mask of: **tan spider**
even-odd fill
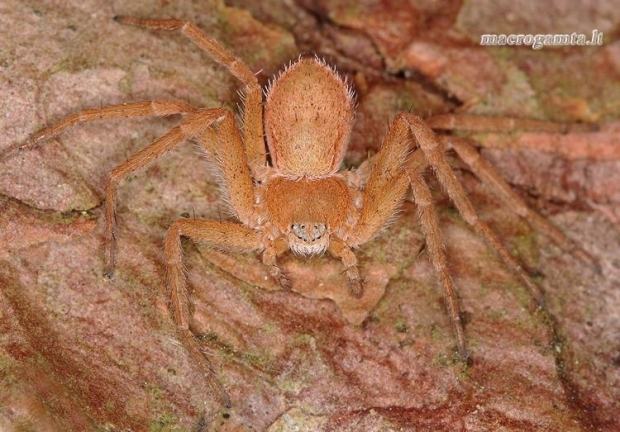
[[[364,289],[353,250],[371,240],[394,216],[411,187],[431,261],[439,276],[460,356],[469,361],[456,291],[448,271],[430,191],[421,174],[430,166],[466,222],[479,233],[526,286],[539,304],[544,305],[543,295],[490,229],[480,220],[444,155],[445,149],[452,148],[491,189],[514,211],[547,234],[565,250],[573,253],[590,265],[597,266],[592,258],[542,217],[528,209],[522,201],[466,140],[449,137],[438,138],[430,128],[451,129],[455,128],[497,130],[531,129],[561,132],[565,126],[545,122],[458,116],[439,116],[425,122],[411,114],[401,113],[393,120],[379,153],[356,172],[339,171],[348,143],[354,116],[354,104],[352,90],[335,71],[316,57],[303,57],[286,68],[265,91],[266,99],[255,76],[246,65],[191,23],[172,19],[158,20],[115,17],[117,22],[146,28],[180,32],[230,71],[244,85],[243,126],[238,129],[232,112],[222,109],[198,109],[180,101],[156,100],[85,110],[70,116],[36,134],[30,141],[5,152],[34,146],[78,123],[146,116],[184,115],[179,125],[111,171],[106,178],[105,223],[105,276],[111,276],[115,265],[115,202],[118,183],[135,171],[158,159],[188,139],[198,142],[219,168],[231,210],[240,223],[180,218],[168,230],[165,243],[165,259],[172,306],[179,335],[224,404],[230,404],[227,394],[219,383],[190,330],[191,318],[182,257],[181,236],[230,252],[259,252],[274,279],[286,289],[291,285],[277,263],[278,256],[289,250],[299,255],[313,255],[328,251],[343,262],[351,295],[361,298]]]

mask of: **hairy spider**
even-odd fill
[[[460,356],[469,359],[456,291],[447,268],[431,193],[421,173],[430,166],[465,221],[487,241],[513,273],[517,275],[540,305],[545,305],[542,293],[485,223],[479,220],[472,205],[444,155],[445,149],[453,149],[486,184],[514,211],[561,246],[592,266],[597,264],[590,256],[542,217],[531,211],[466,140],[448,136],[437,137],[431,129],[507,130],[524,129],[563,132],[564,125],[538,121],[447,115],[432,118],[426,122],[413,114],[399,113],[392,122],[378,154],[366,162],[363,170],[339,172],[349,140],[355,109],[352,90],[333,68],[317,57],[302,57],[284,69],[263,92],[255,76],[246,65],[191,23],[172,19],[142,19],[118,16],[116,22],[145,28],[180,32],[233,74],[244,86],[243,118],[242,127],[237,126],[232,112],[219,108],[199,109],[181,101],[157,100],[82,110],[39,132],[29,141],[5,152],[5,156],[18,149],[32,147],[79,123],[147,116],[184,115],[179,125],[111,171],[106,178],[105,197],[105,276],[111,276],[115,265],[115,203],[118,183],[132,173],[156,160],[187,140],[197,141],[219,168],[230,208],[239,223],[184,218],[176,220],[167,232],[165,243],[165,259],[173,313],[179,336],[204,373],[215,392],[227,406],[231,403],[190,330],[191,319],[181,245],[182,236],[230,252],[259,252],[272,277],[284,288],[292,285],[278,265],[278,256],[289,250],[303,256],[329,252],[343,262],[351,296],[361,297],[364,289],[353,250],[371,240],[394,216],[410,187],[417,208],[431,261],[439,277]]]

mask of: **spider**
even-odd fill
[[[198,143],[219,169],[230,208],[239,223],[185,218],[175,221],[166,233],[164,252],[171,307],[180,338],[203,372],[214,392],[223,404],[230,407],[230,400],[190,330],[191,317],[183,263],[182,236],[228,252],[259,252],[271,276],[284,288],[291,288],[291,283],[278,265],[278,257],[288,251],[304,256],[328,252],[343,262],[351,296],[363,296],[363,284],[353,250],[370,241],[392,219],[411,188],[430,259],[439,277],[459,354],[466,362],[470,361],[455,287],[448,271],[432,197],[422,173],[430,167],[464,219],[498,254],[506,265],[525,285],[540,306],[545,304],[542,292],[484,222],[478,219],[474,208],[444,155],[446,150],[453,149],[479,178],[516,213],[589,265],[596,267],[596,261],[545,219],[529,209],[525,204],[466,140],[450,136],[436,136],[432,129],[504,130],[527,129],[563,132],[565,125],[531,120],[448,115],[438,116],[425,121],[410,113],[398,113],[392,122],[379,152],[356,171],[340,171],[354,120],[355,106],[352,89],[336,71],[317,56],[303,56],[285,68],[263,92],[256,77],[245,64],[190,22],[171,19],[143,19],[117,15],[116,22],[148,29],[178,31],[226,68],[243,84],[242,126],[238,126],[231,111],[217,108],[198,109],[182,101],[155,100],[82,110],[37,133],[27,142],[5,152],[5,157],[19,149],[30,148],[55,136],[78,123],[147,116],[184,115],[179,125],[111,171],[106,178],[105,197],[105,276],[111,277],[115,266],[115,203],[118,184],[132,173],[155,161],[185,141],[192,140]]]

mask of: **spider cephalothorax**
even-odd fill
[[[265,185],[263,198],[266,217],[269,225],[277,229],[279,233],[287,238],[290,249],[302,255],[321,253],[328,249],[330,236],[334,235],[340,237],[344,234],[345,223],[354,223],[356,210],[352,197],[354,191],[350,191],[344,180],[336,174],[328,177],[319,179],[305,178],[272,177]]]
[[[469,359],[455,288],[448,272],[430,191],[421,174],[430,166],[465,221],[479,233],[526,286],[539,304],[545,304],[541,292],[489,228],[480,220],[444,155],[445,148],[452,148],[489,187],[516,213],[547,234],[558,244],[592,266],[597,264],[591,257],[546,220],[530,210],[467,141],[453,137],[437,137],[428,125],[438,129],[462,128],[498,130],[522,128],[564,131],[564,126],[542,122],[440,115],[425,122],[412,114],[399,113],[392,122],[379,152],[355,172],[339,172],[348,143],[354,116],[354,103],[351,89],[335,70],[316,57],[303,57],[286,68],[268,87],[263,105],[262,90],[255,76],[246,65],[191,23],[177,20],[157,20],[116,17],[117,22],[153,29],[179,31],[226,68],[243,84],[244,97],[242,127],[238,127],[232,112],[219,108],[198,109],[182,101],[156,100],[85,110],[68,117],[38,133],[27,143],[8,150],[5,154],[41,143],[76,123],[144,116],[184,115],[178,126],[110,172],[106,180],[105,223],[105,274],[111,277],[115,262],[115,206],[117,183],[187,140],[197,141],[219,169],[229,205],[238,222],[224,222],[189,218],[176,220],[168,231],[165,244],[167,279],[179,335],[224,404],[229,404],[228,396],[215,377],[190,330],[191,317],[182,258],[181,236],[227,251],[260,253],[272,276],[284,287],[292,285],[277,264],[277,257],[289,249],[300,256],[327,252],[343,261],[352,296],[363,295],[362,284],[353,249],[371,240],[394,215],[408,190],[412,190],[429,256],[439,276],[460,354],[464,359]]]

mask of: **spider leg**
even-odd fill
[[[411,151],[411,139],[410,124],[400,116],[390,126],[380,151],[373,160],[369,178],[364,190],[363,205],[358,223],[353,231],[349,244],[355,246],[371,239],[376,233],[395,213],[409,187],[411,187],[431,261],[437,273],[445,295],[446,305],[456,339],[458,352],[462,359],[469,363],[470,357],[467,349],[463,326],[459,310],[458,297],[455,287],[446,267],[446,257],[442,247],[441,237],[430,190],[420,174],[428,165],[422,151]]]
[[[528,208],[524,201],[520,198],[489,163],[481,157],[473,145],[461,138],[444,136],[440,138],[448,149],[453,148],[458,155],[471,169],[474,174],[488,187],[495,196],[506,204],[517,214],[530,223],[533,227],[547,236],[566,252],[572,254],[585,263],[600,272],[599,264],[594,258],[538,213]]]
[[[8,157],[19,150],[32,148],[49,139],[59,134],[69,128],[79,123],[84,123],[140,117],[155,116],[166,116],[176,114],[184,114],[196,112],[197,109],[186,103],[181,101],[163,100],[148,101],[109,106],[98,108],[86,109],[66,117],[58,122],[41,130],[24,143],[19,143],[10,147],[0,154],[0,158]]]
[[[395,120],[395,123],[402,123],[408,126],[424,154],[427,161],[434,170],[437,177],[464,220],[480,235],[484,238],[488,245],[492,247],[500,257],[504,263],[521,281],[527,288],[539,305],[544,306],[545,300],[541,290],[532,280],[489,227],[483,222],[479,220],[477,214],[464,189],[446,159],[443,150],[443,146],[439,141],[434,133],[424,121],[415,115],[400,113]]]
[[[289,249],[288,243],[282,238],[278,238],[267,245],[262,256],[262,261],[264,265],[266,265],[272,278],[284,289],[289,290],[292,288],[292,284],[290,280],[277,263],[277,258]]]
[[[358,221],[353,227],[345,231],[343,238],[344,242],[334,239],[330,239],[329,251],[336,257],[341,259],[346,268],[348,279],[349,290],[353,296],[359,298],[363,293],[362,281],[357,268],[357,260],[350,248],[359,246],[369,241],[394,218],[402,202],[409,187],[409,180],[405,172],[405,164],[414,162],[407,159],[410,150],[408,129],[401,127],[397,124],[393,124],[388,130],[381,147],[380,152],[365,162],[358,172],[349,174],[351,184],[360,184],[367,178],[363,188],[362,205]]]
[[[467,363],[472,362],[466,346],[466,341],[459,308],[457,291],[447,269],[446,257],[442,245],[440,230],[430,189],[423,178],[415,168],[408,168],[407,171],[419,217],[431,261],[438,275],[443,289],[448,313],[457,342],[457,348],[460,356]]]
[[[227,68],[231,74],[241,81],[244,85],[244,98],[243,121],[244,142],[248,160],[253,172],[266,164],[266,149],[263,138],[262,97],[262,90],[256,77],[244,62],[236,57],[194,24],[190,22],[173,19],[144,19],[125,16],[115,16],[114,20],[122,24],[156,30],[171,31],[179,31],[217,62]]]
[[[230,111],[219,109],[206,109],[188,115],[179,125],[147,147],[132,156],[124,163],[110,171],[106,177],[105,198],[105,262],[104,273],[105,277],[111,277],[114,271],[116,246],[115,241],[115,205],[118,184],[132,173],[143,168],[161,157],[188,139],[202,136],[217,121],[224,125],[234,124]],[[219,154],[227,153],[227,157],[222,157],[222,171],[225,179],[231,188],[231,198],[233,209],[237,210],[241,220],[248,219],[246,215],[253,202],[252,181],[246,164],[240,139],[235,139],[235,135],[231,132],[231,138],[225,141],[230,147],[218,150]]]
[[[235,122],[234,116],[229,110],[218,110],[222,113],[220,119],[211,128],[201,128],[202,132],[198,134],[198,140],[210,157],[215,161],[220,172],[226,194],[225,199],[229,205],[230,209],[239,221],[248,226],[255,226],[254,195],[254,187],[241,136]]]
[[[363,192],[363,204],[358,221],[346,240],[348,245],[354,247],[365,243],[372,239],[381,228],[385,226],[396,213],[409,187],[409,181],[404,172],[405,161],[410,150],[408,129],[393,124],[388,130],[380,151],[374,158],[368,179]],[[366,166],[363,171],[368,171]]]
[[[363,293],[362,279],[361,279],[357,265],[357,259],[355,255],[347,245],[342,241],[336,238],[331,238],[328,250],[329,250],[332,255],[341,260],[345,267],[348,279],[348,287],[351,295],[356,298],[361,298]]]
[[[335,237],[330,239],[329,250],[331,254],[342,261],[346,269],[349,290],[352,296],[359,298],[363,295],[363,284],[357,266],[357,260],[350,248],[356,247],[369,241],[384,227],[389,223],[396,213],[404,198],[409,186],[409,181],[403,170],[409,149],[408,136],[408,129],[390,127],[384,139],[380,152],[362,166],[358,172],[349,174],[349,181],[353,184],[361,184],[367,176],[367,180],[363,189],[362,206],[358,221],[353,227],[346,229],[341,241]]]
[[[179,336],[193,358],[200,366],[210,386],[223,405],[230,407],[231,405],[229,396],[217,378],[213,369],[204,354],[190,329],[191,316],[185,275],[183,266],[181,237],[186,237],[195,242],[202,243],[225,251],[248,252],[263,249],[261,235],[250,228],[234,223],[192,219],[179,219],[171,226],[166,235],[165,250],[165,256],[167,271],[167,277],[174,319],[176,323]]]
[[[529,119],[520,119],[509,117],[498,117],[482,116],[462,114],[442,114],[430,118],[425,121],[430,128],[437,130],[455,130],[497,132],[525,131],[554,133],[587,132],[598,130],[598,126],[593,124],[575,124],[561,123]]]

